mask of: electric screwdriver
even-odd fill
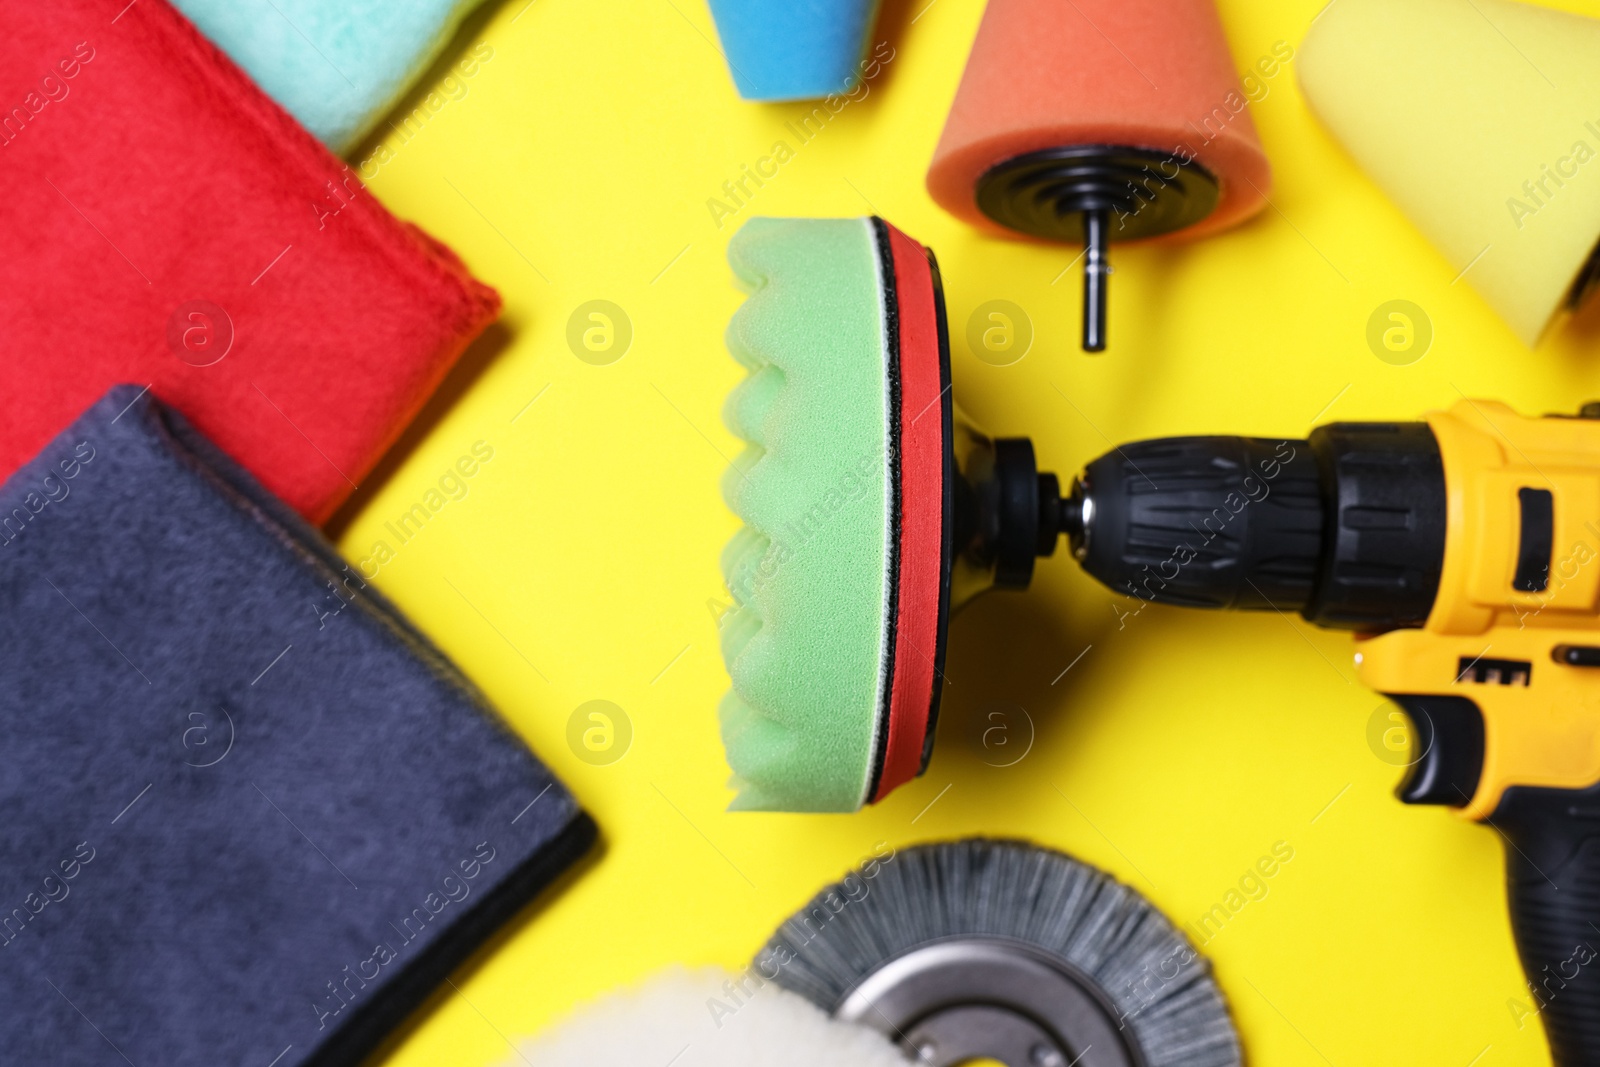
[[[1557,1065],[1600,1064],[1600,491],[1600,404],[1587,404],[1577,416],[1521,417],[1501,403],[1463,400],[1416,423],[1336,423],[1318,427],[1306,441],[1214,436],[1159,439],[1125,445],[1090,463],[1063,499],[1053,476],[1039,476],[1037,553],[1049,555],[1059,532],[1087,571],[1112,589],[1143,600],[1195,607],[1297,611],[1317,625],[1354,631],[1359,678],[1400,705],[1413,725],[1412,761],[1396,792],[1405,803],[1445,805],[1499,830],[1506,842],[1508,897],[1515,941]]]
[[[1360,678],[1398,703],[1412,722],[1416,750],[1398,793],[1408,803],[1448,805],[1504,834],[1513,934],[1558,1064],[1600,1063],[1600,644],[1600,403],[1569,417],[1522,418],[1501,403],[1465,401],[1413,423],[1341,423],[1319,427],[1306,440],[1230,437],[1173,438],[1125,445],[1090,463],[1063,496],[1058,478],[1038,470],[1031,441],[985,436],[954,403],[942,290],[933,254],[882,220],[753,220],[729,254],[747,282],[764,284],[734,321],[729,340],[752,375],[729,402],[729,422],[753,447],[724,491],[747,525],[723,557],[736,612],[722,638],[734,686],[720,714],[744,808],[845,812],[879,800],[926,768],[935,734],[949,615],[989,589],[1027,589],[1038,557],[1054,554],[1064,534],[1080,564],[1109,587],[1138,599],[1201,607],[1298,611],[1315,624],[1354,631]],[[782,595],[767,585],[798,547],[828,528],[828,581],[787,570]],[[852,497],[849,480],[794,481],[807,463],[865,485],[881,474],[882,502],[834,519]],[[813,434],[787,444],[791,469],[770,473],[774,435],[805,425]],[[770,618],[791,619],[788,636],[756,644]],[[831,570],[853,560],[848,602]],[[780,405],[773,390],[792,376],[802,392]],[[839,453],[832,441],[848,431],[864,450]]]

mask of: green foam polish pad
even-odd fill
[[[721,643],[733,685],[721,704],[722,733],[738,794],[733,809],[853,812],[921,773],[930,750],[939,696],[951,561],[952,454],[948,354],[937,268],[927,250],[880,219],[754,219],[746,224],[730,243],[729,262],[750,296],[729,324],[727,347],[750,374],[728,399],[724,419],[748,446],[723,477],[724,496],[745,525],[729,543],[721,561],[736,607],[723,621]]]

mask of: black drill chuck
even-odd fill
[[[1297,611],[1321,626],[1370,631],[1423,624],[1439,587],[1446,532],[1445,484],[1438,446],[1425,423],[1404,424],[1334,424],[1318,428],[1308,440],[1213,437],[1168,438],[1126,445],[1091,463],[1062,504],[1060,526],[1086,570],[1115,591],[1144,600],[1201,607]]]

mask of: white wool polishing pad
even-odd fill
[[[910,1061],[879,1033],[857,1025],[832,1020],[805,998],[765,983],[753,971],[734,976],[719,970],[687,971],[676,969],[664,972],[637,989],[613,995],[590,1005],[523,1048],[523,1058],[511,1061],[506,1067],[530,1062],[540,1067],[701,1067],[893,1067],[905,1067]]]

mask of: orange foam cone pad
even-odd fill
[[[1151,169],[1161,171],[1160,159],[1197,164],[1216,180],[1220,193],[1205,217],[1177,225],[1192,236],[1229,227],[1261,209],[1270,186],[1269,169],[1212,0],[990,0],[926,180],[933,199],[955,215],[989,231],[1011,230],[985,213],[974,190],[995,165],[1032,153],[1074,146],[1114,146],[1158,153]]]

